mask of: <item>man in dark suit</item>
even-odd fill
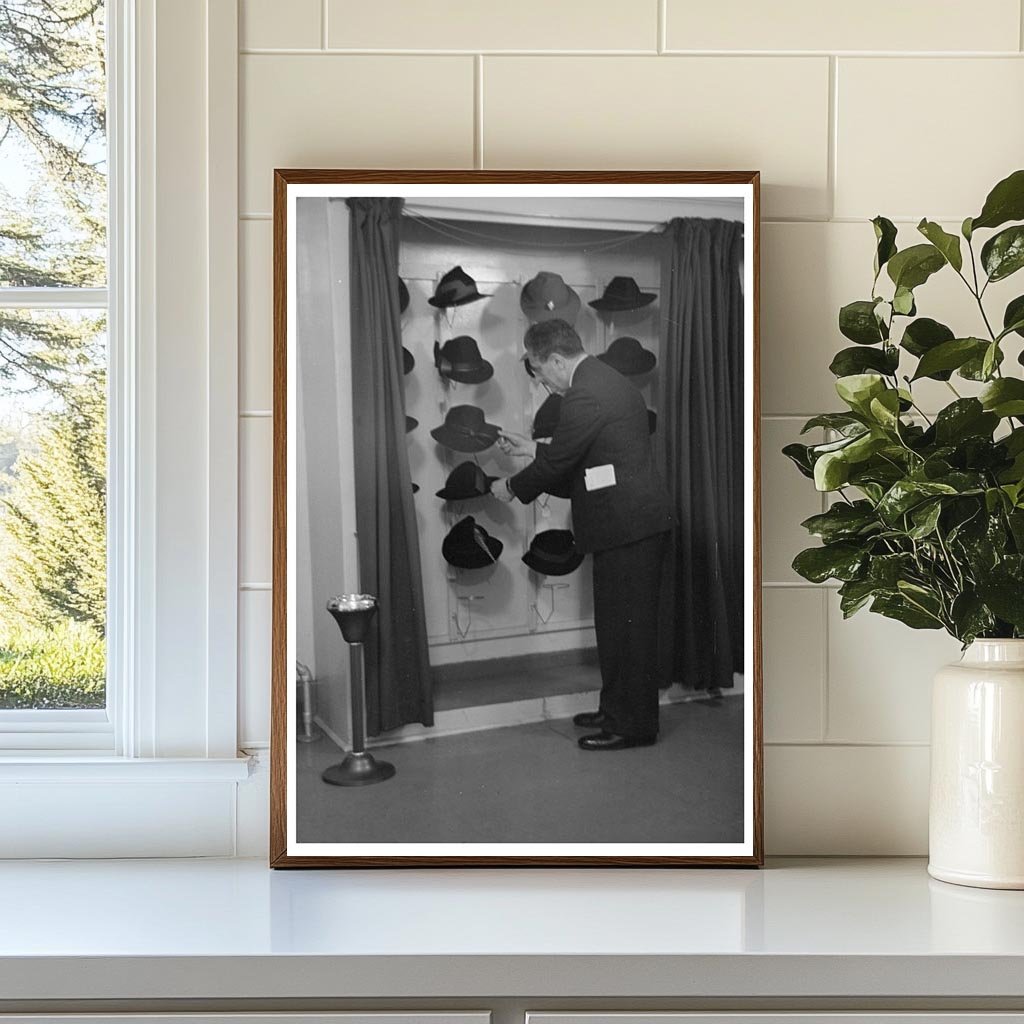
[[[570,497],[576,548],[593,554],[594,619],[602,684],[599,711],[575,715],[574,724],[599,728],[601,732],[581,737],[579,745],[587,750],[615,750],[654,744],[658,730],[657,620],[660,582],[668,532],[674,526],[668,495],[654,467],[646,406],[640,393],[622,374],[585,353],[579,336],[568,322],[556,319],[533,324],[525,334],[529,368],[548,390],[562,395],[560,417],[550,443],[540,445],[520,435],[502,432],[498,444],[503,452],[533,458],[521,472],[493,484],[492,492],[502,500],[532,502],[543,492]]]

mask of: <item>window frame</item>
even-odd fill
[[[212,785],[246,778],[248,761],[237,757],[238,449],[237,374],[237,8],[235,0],[196,0],[180,7],[155,0],[107,0],[109,221],[107,289],[90,289],[93,306],[108,309],[108,674],[106,712],[67,709],[0,713],[0,807],[6,782],[53,780],[53,813],[71,806],[56,784],[64,768],[72,779],[83,761],[109,766],[94,778],[96,794],[79,790],[78,799],[109,801],[109,779],[209,779]],[[84,289],[52,297],[57,304],[83,309]],[[5,304],[48,297],[9,289],[0,298]],[[191,321],[181,313],[182,294],[193,296]],[[120,821],[131,817],[130,800],[114,812]],[[172,441],[180,429],[187,463]],[[187,813],[175,805],[166,817]]]

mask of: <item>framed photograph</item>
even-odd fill
[[[757,172],[615,172],[276,170],[274,209],[274,401],[271,866],[280,867],[761,865],[763,861],[758,356],[759,177]]]

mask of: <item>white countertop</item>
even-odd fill
[[[1024,997],[1024,893],[975,890],[933,881],[919,859],[776,859],[763,869],[332,870],[270,871],[261,860],[212,860],[69,862],[5,862],[0,867],[0,1000],[202,998],[397,998],[565,996],[734,997],[887,995],[891,996]]]

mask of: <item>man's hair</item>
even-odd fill
[[[571,324],[561,319],[553,319],[533,324],[526,331],[524,341],[528,354],[539,362],[544,362],[552,355],[556,353],[569,357],[581,354],[585,351],[581,339]]]

